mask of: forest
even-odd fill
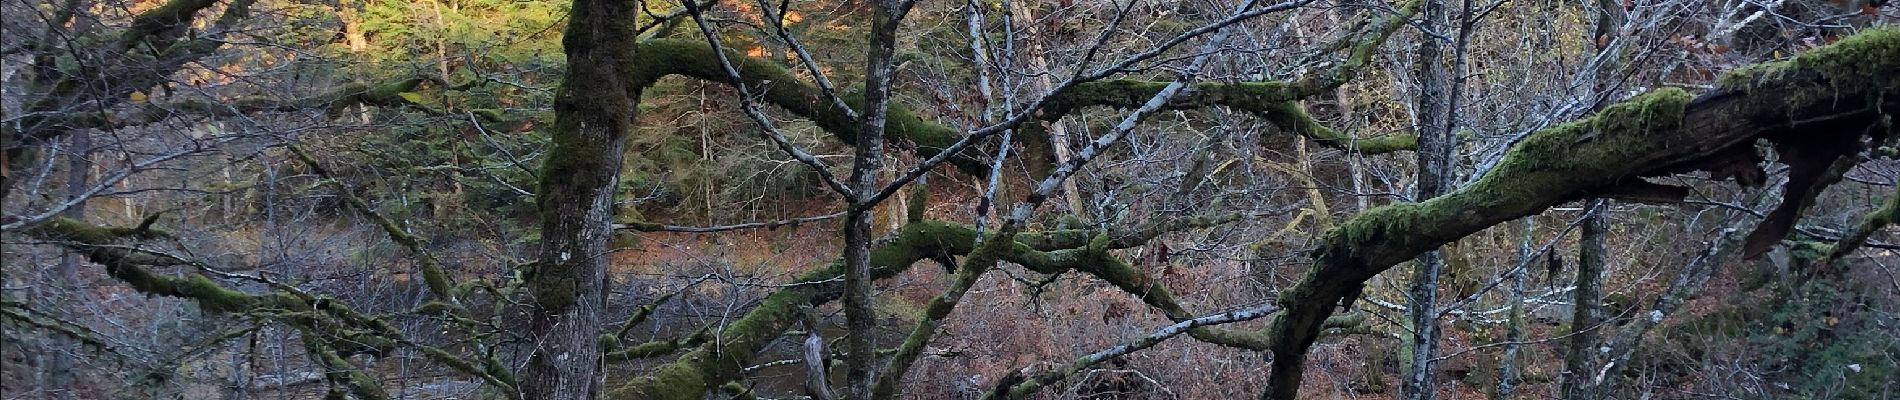
[[[593,0],[0,0],[0,399],[1279,399],[1900,399],[1900,153],[1900,5],[1883,0]]]

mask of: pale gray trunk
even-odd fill
[[[906,4],[899,0],[877,0],[872,2],[873,20],[868,44],[864,96],[852,174],[847,184],[851,190],[850,208],[846,216],[844,260],[846,268],[844,302],[848,338],[846,342],[847,398],[869,400],[874,381],[876,315],[873,306],[873,282],[870,272],[870,252],[874,203],[869,203],[879,190],[877,178],[882,168],[885,127],[894,72],[895,34]]]
[[[1417,188],[1416,201],[1423,201],[1445,193],[1449,182],[1451,153],[1450,114],[1454,99],[1449,93],[1450,75],[1441,44],[1431,36],[1423,36],[1418,51],[1416,114],[1416,128],[1419,138]],[[1436,249],[1422,254],[1416,259],[1409,292],[1407,309],[1412,332],[1408,346],[1411,350],[1401,388],[1402,398],[1410,400],[1436,399],[1433,360],[1436,356],[1436,342],[1439,336],[1437,301],[1438,277],[1443,266],[1443,257]],[[1444,2],[1440,0],[1425,0],[1420,28],[1429,31],[1436,31],[1448,26]]]
[[[1509,293],[1509,308],[1503,349],[1498,361],[1498,384],[1492,398],[1497,399],[1514,399],[1521,373],[1518,366],[1519,343],[1524,339],[1523,321],[1524,317],[1523,309],[1529,266],[1534,264],[1533,242],[1535,235],[1535,221],[1526,217],[1523,222],[1523,237],[1518,250],[1519,266],[1510,271],[1511,287]]]

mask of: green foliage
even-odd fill
[[[1865,31],[1843,39],[1832,45],[1815,49],[1801,55],[1794,60],[1794,64],[1800,68],[1818,71],[1837,87],[1844,90],[1889,91],[1900,89],[1900,74],[1893,73],[1900,64],[1900,28],[1879,28]]]
[[[455,53],[473,55],[481,62],[490,62],[497,66],[547,64],[558,59],[561,53],[558,41],[560,30],[554,29],[566,15],[566,4],[559,2],[529,2],[498,0],[466,0],[450,2],[418,2],[371,0],[358,5],[350,1],[345,1],[346,7],[361,7],[360,22],[373,47],[373,60],[379,63],[402,63],[418,54],[434,53],[438,41]]]
[[[1892,329],[1879,329],[1900,322],[1891,316],[1865,312],[1858,304],[1863,300],[1856,290],[1824,281],[1812,281],[1782,294],[1769,312],[1755,315],[1748,339],[1751,348],[1758,349],[1770,364],[1784,366],[1791,381],[1800,383],[1793,389],[1809,397],[1831,392],[1843,398],[1860,399],[1878,398],[1897,376],[1892,360],[1900,357],[1900,342],[1892,341]]]

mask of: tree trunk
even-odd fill
[[[878,179],[882,166],[882,151],[894,70],[895,34],[904,11],[901,0],[878,0],[873,2],[873,20],[868,44],[864,100],[861,111],[852,176],[848,184],[852,192],[851,207],[846,217],[844,258],[846,268],[845,279],[844,308],[848,333],[846,362],[847,366],[848,399],[869,399],[874,381],[876,315],[872,296],[873,282],[870,272],[870,254],[874,204],[869,202],[878,190]]]
[[[1052,74],[1039,72],[1049,71],[1049,63],[1045,48],[1041,40],[1044,36],[1040,31],[1041,26],[1030,8],[1032,0],[1016,0],[1005,3],[1010,6],[1011,19],[1022,22],[1017,24],[1024,32],[1023,36],[1030,38],[1024,41],[1027,48],[1021,54],[1025,61],[1027,69],[1035,74],[1029,77],[1029,89],[1031,93],[1044,93],[1054,86]],[[1074,156],[1070,146],[1072,139],[1063,121],[1030,121],[1029,123],[1047,123],[1048,143],[1055,166],[1064,164]],[[1062,185],[1064,200],[1071,213],[1086,220],[1091,212],[1074,179],[1063,181]]]
[[[543,168],[538,198],[542,224],[540,261],[526,282],[534,301],[530,337],[535,346],[521,381],[525,398],[555,400],[595,399],[601,382],[598,332],[604,303],[606,251],[610,236],[615,191],[626,135],[632,125],[638,88],[625,82],[634,58],[636,2],[620,0],[574,0],[563,42],[569,67],[555,101],[556,120],[551,132],[553,145]]]
[[[1599,340],[1603,294],[1602,287],[1605,264],[1604,259],[1608,252],[1606,240],[1609,201],[1601,199],[1591,199],[1585,206],[1589,213],[1581,228],[1579,243],[1579,259],[1575,284],[1571,330],[1575,334],[1569,338],[1565,356],[1565,368],[1560,377],[1560,396],[1565,399],[1584,400],[1596,398],[1596,390],[1589,377],[1597,365]],[[1597,13],[1592,43],[1600,54],[1616,51],[1614,45],[1623,19],[1621,15],[1622,7],[1613,0],[1596,0]],[[1619,81],[1613,76],[1620,68],[1619,57],[1607,55],[1605,61],[1596,69],[1591,94],[1594,98],[1592,111],[1600,111],[1609,104]]]
[[[1436,39],[1426,36],[1421,38],[1418,54],[1416,113],[1416,129],[1419,139],[1417,187],[1417,200],[1421,201],[1442,195],[1447,189],[1450,174],[1451,140],[1449,133],[1452,100],[1448,88],[1451,84],[1441,45]],[[1408,317],[1413,330],[1409,344],[1411,358],[1407,362],[1409,368],[1402,380],[1402,398],[1410,400],[1430,400],[1436,398],[1432,360],[1436,355],[1436,342],[1439,335],[1437,321],[1437,300],[1438,280],[1444,261],[1439,251],[1435,249],[1418,256],[1414,267],[1409,294]],[[1426,0],[1422,12],[1421,30],[1436,30],[1447,26],[1443,0]]]
[[[1590,376],[1596,365],[1596,350],[1601,322],[1603,273],[1605,269],[1605,257],[1608,252],[1606,237],[1608,229],[1608,200],[1594,199],[1587,203],[1586,209],[1589,213],[1581,228],[1579,244],[1579,261],[1575,279],[1574,308],[1571,324],[1571,333],[1565,355],[1565,369],[1562,373],[1561,397],[1570,400],[1584,400],[1596,398],[1594,388],[1590,381]]]
[[[1498,384],[1491,398],[1502,400],[1514,398],[1520,373],[1518,363],[1519,344],[1524,338],[1523,309],[1529,266],[1535,263],[1532,245],[1535,235],[1535,221],[1530,219],[1525,219],[1523,225],[1523,237],[1519,247],[1519,266],[1510,271],[1511,287],[1509,293],[1509,308],[1503,349],[1498,361]]]
[[[52,335],[52,348],[45,363],[47,382],[46,389],[50,399],[61,400],[74,398],[76,365],[73,356],[81,350],[78,342],[63,335]],[[57,293],[47,299],[55,299],[62,318],[75,323],[83,323],[83,319],[70,315],[70,311],[84,309],[79,306],[86,293],[80,284],[79,264],[84,260],[78,253],[68,252],[62,256],[55,280]],[[79,200],[89,188],[94,166],[91,158],[93,145],[91,135],[85,131],[71,135],[66,187],[66,201]],[[65,211],[63,216],[76,220],[83,220],[86,213],[86,203],[82,200]]]

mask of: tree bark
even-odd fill
[[[846,216],[844,260],[846,264],[844,306],[848,336],[846,343],[847,397],[853,399],[871,399],[874,381],[876,315],[873,305],[873,281],[870,271],[873,210],[876,204],[870,202],[880,188],[878,180],[882,167],[882,154],[894,69],[896,33],[907,6],[902,0],[877,0],[872,2],[872,24],[867,53],[864,100],[856,137],[856,150],[852,174],[847,184],[852,190],[849,209]]]
[[[1421,35],[1418,53],[1416,112],[1416,127],[1419,149],[1416,153],[1418,167],[1416,200],[1421,201],[1442,195],[1449,186],[1451,150],[1450,116],[1453,99],[1449,94],[1451,81],[1440,41],[1428,35]],[[1436,343],[1439,336],[1437,301],[1438,277],[1444,265],[1443,257],[1437,249],[1423,253],[1415,262],[1408,297],[1408,316],[1411,327],[1409,368],[1401,384],[1402,397],[1409,400],[1430,400],[1436,398],[1433,360],[1436,356]],[[1420,30],[1433,31],[1448,27],[1444,0],[1425,0],[1421,13]]]
[[[1565,368],[1562,373],[1561,398],[1572,400],[1586,400],[1595,398],[1595,389],[1590,377],[1596,365],[1602,309],[1602,287],[1608,249],[1606,237],[1608,232],[1608,200],[1593,199],[1585,206],[1589,213],[1581,227],[1579,243],[1579,259],[1575,277],[1574,306],[1571,323],[1571,333],[1565,353]]]
[[[538,263],[527,280],[533,303],[529,340],[536,344],[521,381],[525,399],[582,400],[596,398],[601,383],[599,335],[605,288],[606,249],[610,237],[615,191],[626,135],[632,127],[639,88],[627,82],[634,60],[634,21],[638,11],[633,0],[574,0],[563,42],[569,66],[555,101],[556,120],[551,133],[553,144],[543,169],[537,200],[542,220],[542,247]]]
[[[61,400],[74,398],[76,367],[73,355],[82,350],[75,341],[63,336],[54,335],[53,340],[53,349],[45,367],[48,375],[48,389],[52,399]],[[93,170],[92,153],[93,143],[89,131],[71,135],[66,186],[66,201],[81,199],[89,188]],[[82,287],[78,270],[83,258],[75,252],[63,254],[57,271],[56,286],[60,292],[49,298],[57,301],[63,314],[69,314],[69,310],[79,310],[86,293]],[[82,221],[86,214],[86,202],[80,201],[62,213],[64,217]],[[81,321],[75,315],[60,315],[70,321]]]

